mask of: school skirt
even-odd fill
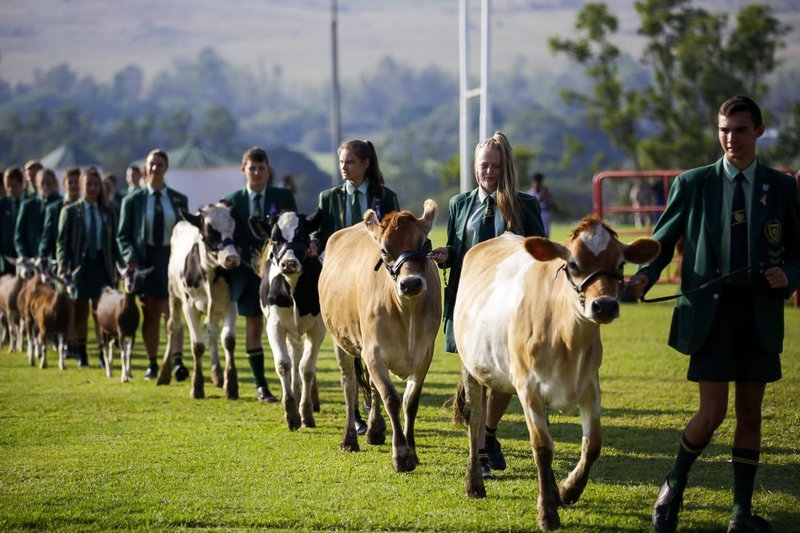
[[[89,258],[88,254],[85,254],[79,271],[76,277],[77,299],[90,299],[95,300],[99,298],[103,288],[112,285],[112,281],[109,277],[104,263],[102,251],[97,254],[95,258]]]
[[[779,380],[781,376],[780,354],[767,352],[762,346],[756,322],[753,300],[753,287],[749,285],[742,286],[727,284],[722,287],[715,317],[708,335],[702,347],[691,357],[687,376],[690,381],[749,382],[767,383]]]
[[[168,298],[168,267],[170,252],[170,246],[147,246],[146,251],[146,256],[144,268],[154,267],[154,270],[148,275],[144,279],[140,293],[140,297],[159,299],[163,300]]]

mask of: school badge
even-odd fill
[[[783,249],[781,242],[782,227],[779,220],[769,220],[765,223],[764,230],[768,245],[768,261],[772,264],[781,264]]]

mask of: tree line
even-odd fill
[[[619,23],[613,12],[602,1],[585,4],[575,17],[575,30],[570,38],[554,36],[549,40],[552,53],[567,57],[575,67],[558,73],[544,71],[521,58],[512,68],[494,75],[493,126],[507,133],[516,147],[522,183],[526,188],[532,172],[544,172],[556,193],[566,197],[567,215],[584,213],[590,207],[589,177],[599,169],[686,168],[714,158],[719,154],[713,130],[717,105],[729,95],[744,93],[757,98],[768,112],[768,126],[777,128],[778,138],[760,153],[773,166],[792,166],[800,153],[800,108],[795,95],[800,72],[779,70],[777,58],[788,30],[768,4],[749,4],[732,15],[715,13],[694,6],[690,0],[643,0],[635,3],[640,19],[638,31],[646,43],[637,58],[615,44]],[[330,91],[326,84],[297,87],[283,79],[280,67],[258,73],[225,60],[212,48],[204,48],[192,59],[175,61],[171,68],[155,75],[148,85],[141,67],[127,64],[105,83],[83,75],[67,64],[36,72],[32,82],[13,85],[0,78],[0,164],[7,167],[44,154],[63,143],[72,141],[97,155],[107,168],[118,173],[157,145],[171,150],[194,138],[235,161],[247,146],[284,147],[310,154],[330,153],[324,173],[334,173],[329,124]],[[458,87],[456,75],[435,67],[413,68],[388,56],[358,79],[342,83],[343,137],[370,138],[376,144],[386,178],[402,191],[402,205],[413,208],[429,195],[444,203],[458,189]]]

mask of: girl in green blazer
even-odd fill
[[[445,289],[444,324],[446,351],[457,353],[453,330],[453,312],[461,268],[465,254],[473,245],[508,231],[525,236],[545,236],[538,202],[533,196],[518,191],[517,171],[513,159],[513,149],[506,136],[498,131],[492,137],[478,144],[475,150],[474,171],[478,187],[472,191],[454,196],[449,202],[449,215],[446,246],[434,249],[431,256],[443,268],[450,268],[449,282]],[[513,395],[492,391],[483,414],[484,421],[479,439],[486,441],[479,451],[484,478],[492,478],[491,469],[504,470],[507,466],[495,433],[498,425]],[[480,226],[485,219],[491,231],[486,235]]]
[[[79,361],[78,365],[83,367],[88,366],[87,347],[89,302],[94,315],[97,306],[97,302],[104,287],[114,286],[116,282],[115,262],[121,259],[115,239],[117,221],[112,211],[107,208],[102,190],[102,182],[99,173],[95,167],[89,167],[82,172],[80,178],[81,199],[62,209],[59,219],[56,247],[57,260],[61,271],[72,271],[80,267],[76,277],[77,295],[74,304],[74,325],[69,343],[72,350],[77,350]]]
[[[154,270],[144,279],[143,288],[140,294],[143,317],[142,334],[149,363],[144,379],[156,378],[158,374],[157,355],[159,346],[161,317],[169,319],[168,296],[168,266],[170,251],[169,243],[174,225],[182,219],[181,211],[188,211],[188,201],[186,196],[166,186],[165,177],[169,165],[167,153],[157,148],[149,153],[146,160],[145,173],[146,185],[124,197],[121,208],[117,240],[123,258],[128,267],[144,269],[153,266]],[[173,366],[177,381],[185,380],[189,373],[179,355],[182,345],[182,331]]]

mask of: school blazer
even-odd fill
[[[141,188],[124,197],[121,208],[119,226],[116,236],[118,245],[123,259],[126,264],[136,262],[142,267],[147,256],[146,252],[147,244],[145,224],[147,204],[147,188]],[[188,211],[188,201],[186,196],[168,187],[165,186],[166,196],[176,214],[176,223],[182,219],[181,210]]]
[[[318,207],[320,209],[321,221],[319,229],[311,235],[311,240],[317,242],[319,252],[324,251],[329,237],[336,231],[349,226],[345,219],[347,196],[347,191],[344,183],[338,186],[321,192],[319,196]],[[390,189],[382,186],[382,191],[379,197],[367,192],[367,207],[380,213],[380,218],[388,213],[399,210],[399,204],[396,194]]]
[[[224,199],[232,204],[232,215],[235,221],[234,241],[241,250],[242,264],[232,272],[230,280],[232,301],[238,301],[246,285],[251,268],[250,264],[254,251],[260,252],[265,242],[256,238],[250,229],[248,220],[251,215],[249,195],[246,187],[227,195]],[[263,193],[262,215],[278,214],[284,211],[297,211],[295,200],[290,190],[267,185]]]
[[[783,300],[794,292],[800,279],[800,204],[798,188],[794,178],[758,163],[756,168],[749,216],[749,264],[753,281],[756,324],[764,348],[770,352],[781,353],[784,327]],[[671,187],[666,208],[655,227],[653,237],[661,243],[661,252],[651,263],[639,269],[650,281],[649,289],[658,279],[662,271],[672,260],[676,243],[680,238],[684,239],[680,291],[685,292],[721,275],[720,262],[722,232],[721,203],[724,174],[721,158],[716,163],[688,171],[678,176]],[[719,286],[676,299],[669,336],[669,345],[683,354],[693,354],[701,347],[707,336],[717,309]],[[770,288],[759,271],[774,265],[783,269],[789,280],[788,290],[775,290]]]
[[[15,258],[17,255],[14,240],[16,221],[12,204],[13,200],[9,195],[0,199],[0,272],[5,273],[15,273],[15,268],[14,264],[5,260],[6,256]]]
[[[445,287],[443,316],[445,337],[445,348],[447,352],[457,353],[453,329],[453,314],[456,296],[464,257],[468,250],[467,243],[467,222],[474,203],[479,200],[478,188],[469,192],[460,194],[452,197],[449,203],[449,212],[447,234],[448,259],[440,268],[450,268],[448,281]],[[521,205],[521,230],[519,234],[523,236],[545,236],[544,227],[541,217],[541,210],[537,199],[527,193],[517,192],[517,197]],[[511,231],[507,221],[506,230]]]
[[[60,267],[71,271],[84,262],[88,246],[88,238],[86,226],[86,218],[88,214],[88,206],[83,200],[79,200],[64,207],[60,213],[58,227],[56,247],[56,258]],[[117,279],[115,264],[122,259],[116,239],[116,232],[117,222],[115,213],[111,209],[107,209],[105,213],[100,212],[102,222],[100,247],[102,247],[101,254],[109,281]]]
[[[17,256],[32,257],[38,257],[40,241],[42,233],[46,208],[53,202],[61,200],[60,196],[56,194],[52,194],[45,201],[38,196],[34,196],[22,202],[18,215],[14,235],[14,239]]]

